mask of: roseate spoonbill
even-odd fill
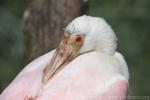
[[[64,35],[60,43],[56,49],[38,58],[26,66],[12,82],[2,93],[0,96],[0,100],[126,100],[128,93],[128,81],[129,75],[127,65],[123,57],[120,53],[116,51],[116,43],[117,39],[115,34],[111,28],[106,22],[105,20],[99,17],[93,17],[84,15],[84,16],[79,17],[74,20],[66,27],[64,31]]]

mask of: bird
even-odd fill
[[[24,68],[0,95],[0,100],[125,100],[128,98],[129,78],[129,73],[127,64],[122,54],[117,51],[117,43],[118,39],[115,33],[111,27],[106,21],[106,20],[100,17],[96,17],[85,15],[83,15],[76,18],[69,23],[64,30],[63,35],[57,47],[53,50],[37,58],[30,63],[26,66]]]

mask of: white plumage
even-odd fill
[[[54,53],[54,50],[46,54],[27,65],[9,86],[5,90],[0,96],[0,100],[24,100],[25,97],[31,98],[31,97],[37,100],[112,100],[110,99],[112,96],[116,96],[116,100],[124,100],[127,96],[128,85],[128,81],[129,75],[127,65],[123,57],[120,53],[116,51],[116,42],[117,38],[114,32],[111,28],[106,22],[105,20],[99,17],[93,17],[84,15],[84,16],[79,17],[74,20],[66,27],[65,32],[69,32],[71,35],[71,37],[78,35],[83,35],[85,39],[83,44],[81,47],[80,54],[85,53],[77,57],[68,64],[60,71],[43,87],[41,83],[44,69],[48,64]],[[88,51],[92,52],[84,53]]]
[[[85,41],[83,46],[81,50],[81,52],[84,52],[90,50],[95,50],[106,53],[112,55],[115,53],[116,47],[116,43],[117,39],[115,34],[113,30],[111,29],[110,25],[108,25],[104,19],[99,17],[93,17],[84,15],[84,16],[79,17],[74,20],[66,27],[66,31],[69,32],[74,35],[78,34],[82,34],[86,35]]]

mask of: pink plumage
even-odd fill
[[[129,75],[127,65],[122,55],[115,51],[116,45],[116,38],[114,33],[104,20],[100,18],[96,17],[85,16],[81,16],[74,20],[66,29],[67,32],[72,33],[67,41],[74,41],[72,39],[76,39],[76,34],[80,36],[74,32],[85,33],[87,34],[81,34],[81,39],[84,39],[84,44],[78,49],[81,51],[77,52],[73,47],[78,47],[78,45],[71,45],[73,49],[69,51],[65,50],[69,47],[68,44],[65,44],[66,47],[61,50],[60,47],[65,46],[62,43],[59,48],[46,54],[40,57],[33,61],[24,68],[17,76],[8,87],[4,90],[0,96],[0,100],[126,100],[128,93],[128,79]],[[91,27],[95,25],[95,27],[90,30],[86,33],[85,29],[87,24],[87,21]],[[69,55],[67,54],[71,52],[78,54],[78,56],[74,55],[66,56],[62,56],[62,52],[65,55]],[[96,40],[99,32],[101,38]],[[67,64],[62,65],[64,61],[68,61],[70,63],[64,62]],[[74,57],[74,59],[68,59],[69,56]],[[104,27],[99,30],[97,26]],[[53,69],[48,67],[52,64]],[[83,27],[84,30],[80,29]],[[96,41],[90,41],[93,40],[95,39]],[[62,68],[61,70],[58,68]],[[56,74],[53,72],[57,72]],[[46,72],[45,70],[46,67]]]

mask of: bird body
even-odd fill
[[[107,37],[102,40],[108,43],[105,43],[108,45],[102,44],[103,41],[99,41],[101,42],[100,48],[95,46],[99,43],[95,42],[100,40],[92,40],[94,41],[90,41],[94,43],[90,48],[90,42],[86,40],[87,38],[85,38],[83,46],[81,47],[80,54],[77,56],[69,63],[56,74],[54,74],[53,78],[45,78],[47,79],[46,84],[42,84],[42,78],[45,73],[43,73],[43,71],[47,65],[51,64],[50,62],[53,57],[53,55],[58,51],[54,50],[38,58],[26,66],[19,74],[14,80],[4,91],[0,96],[0,100],[124,100],[127,98],[128,90],[128,81],[129,75],[127,65],[123,57],[120,53],[115,51],[116,44],[112,43],[116,41],[115,35],[112,32],[109,26],[108,28],[107,26],[108,30],[105,30],[103,27],[100,31],[104,33],[108,31],[107,35],[110,31],[110,36],[108,35],[108,37],[104,35],[103,37]],[[77,34],[74,32],[83,33],[87,33],[83,31],[93,32],[91,31],[93,30],[83,30],[79,28],[80,32],[76,30],[76,27],[72,25],[73,22],[65,29],[74,35]],[[82,19],[89,17],[87,16],[83,16],[77,19]],[[105,22],[101,22],[103,23],[101,24],[105,26]],[[77,24],[80,26],[85,27],[84,25],[81,25]],[[110,39],[108,40],[104,40],[108,38]],[[82,21],[80,23],[82,24],[83,19]],[[71,29],[74,27],[75,29]],[[90,36],[88,37],[90,40]],[[89,44],[89,45],[85,45],[85,44]],[[97,28],[93,29],[94,30]],[[97,32],[99,31],[94,31]],[[107,48],[104,47],[106,46]],[[50,74],[51,75],[54,73]]]

